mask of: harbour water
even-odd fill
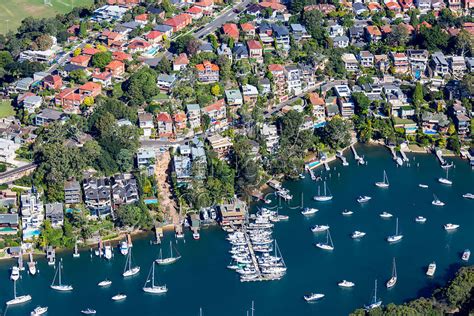
[[[474,173],[467,162],[454,158],[455,167],[450,169],[449,177],[454,183],[450,186],[440,184],[436,179],[446,175],[434,155],[408,154],[411,166],[397,167],[388,150],[382,147],[357,146],[357,150],[369,164],[358,167],[349,151],[344,152],[350,165],[343,168],[341,161],[332,161],[330,173],[320,168],[314,172],[325,178],[334,197],[332,201],[319,203],[312,200],[322,182],[312,181],[308,174],[305,179],[284,184],[295,198],[289,205],[282,202],[280,213],[290,215],[289,221],[275,224],[274,233],[288,268],[287,274],[281,281],[240,283],[238,274],[226,268],[230,261],[229,244],[225,239],[226,234],[217,227],[202,229],[200,241],[194,241],[188,231],[185,240],[178,240],[175,245],[182,257],[177,263],[167,266],[157,266],[155,272],[158,283],[168,285],[168,293],[161,295],[146,294],[141,290],[153,260],[157,258],[161,246],[150,244],[151,235],[134,239],[133,260],[142,267],[139,275],[126,280],[122,276],[125,259],[116,248],[112,260],[107,261],[83,251],[80,258],[73,258],[70,252],[57,253],[64,263],[63,283],[74,285],[74,292],[60,293],[49,288],[55,270],[42,258],[37,258],[39,273],[33,277],[24,271],[18,285],[18,294],[30,294],[33,298],[30,303],[8,308],[5,315],[27,315],[36,305],[49,306],[48,315],[79,315],[80,310],[90,307],[96,309],[98,315],[199,315],[200,306],[204,315],[245,315],[255,300],[255,315],[345,315],[369,302],[373,291],[374,278],[379,280],[378,295],[384,304],[397,303],[430,293],[432,289],[445,283],[463,263],[460,258],[465,247],[474,250],[474,201],[462,198],[462,194],[474,191]],[[13,298],[13,285],[9,278],[9,269],[15,262],[4,260],[0,262],[0,302]],[[325,233],[314,234],[309,228],[316,224],[329,224],[335,251],[324,251],[313,246],[317,242],[326,240]],[[309,217],[301,216],[299,208],[289,207],[299,205],[301,193],[304,193],[304,206],[319,208],[319,212]],[[398,281],[394,288],[387,290],[384,283],[391,277],[393,256],[397,262]],[[388,244],[386,237],[395,233],[395,217],[399,217],[399,229],[404,238],[396,244]],[[326,294],[324,300],[307,304],[301,297],[310,292]],[[377,188],[374,183],[382,180],[385,169],[391,185],[388,189]],[[436,260],[437,268],[434,278],[426,277],[425,272],[428,264]],[[442,226],[448,222],[462,225],[457,231],[447,233]],[[351,289],[341,289],[337,285],[343,278],[357,284]],[[164,254],[169,253],[169,240],[175,237],[167,232],[162,244]],[[359,195],[372,195],[372,200],[362,206],[355,201]],[[355,229],[368,234],[359,241],[351,239],[350,235]],[[121,291],[129,297],[121,302],[112,302],[111,297]],[[106,278],[114,281],[109,288],[97,288],[97,283]],[[447,204],[443,207],[432,206],[433,193]],[[391,219],[382,219],[378,214],[386,210],[394,215]],[[419,215],[427,217],[426,224],[416,223],[414,218]],[[352,216],[340,215],[345,208],[355,212]],[[430,185],[427,189],[418,188],[419,183]]]

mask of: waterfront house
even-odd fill
[[[169,137],[173,135],[173,122],[171,116],[166,112],[161,112],[157,115],[156,122],[157,120],[158,132],[160,137]]]
[[[87,176],[83,181],[84,201],[89,209],[91,210],[92,214],[98,217],[104,217],[110,214],[112,202],[111,199],[110,181],[107,177],[101,178],[96,178],[92,176]]]
[[[64,199],[66,204],[77,204],[81,203],[82,199],[82,195],[81,188],[79,182],[73,179],[69,180],[64,183]]]
[[[136,180],[132,174],[120,174],[113,176],[112,193],[113,203],[114,209],[123,204],[130,204],[138,201],[139,196],[138,193],[138,188]]]
[[[247,217],[247,206],[245,202],[238,199],[239,198],[235,198],[228,203],[219,204],[217,208],[218,212],[218,217],[222,226],[233,225],[231,226],[238,225],[243,225]]]
[[[21,210],[20,208],[23,236],[23,240],[30,240],[37,236],[39,236],[41,227],[44,221],[44,214],[43,203],[40,194],[34,186],[29,190],[21,193],[20,198],[20,202]]]
[[[51,222],[51,226],[54,228],[61,228],[64,224],[64,220],[63,203],[57,202],[53,203],[51,203],[45,204],[45,217]]]
[[[435,113],[424,111],[422,114],[422,128],[424,133],[430,135],[438,133],[446,133],[449,123],[449,121],[446,115],[442,113]]]
[[[344,118],[351,118],[354,114],[355,105],[351,99],[346,97],[339,97],[338,100],[338,104],[341,116]]]
[[[203,61],[203,63],[201,64],[197,64],[196,67],[198,78],[199,81],[209,83],[213,83],[219,81],[219,66],[216,65],[208,61]]]
[[[228,137],[224,137],[218,134],[215,134],[207,137],[207,140],[211,148],[217,155],[219,159],[222,159],[226,157],[230,151],[233,145],[232,140]]]
[[[463,137],[468,134],[469,134],[470,130],[471,119],[465,114],[461,113],[455,115],[454,120],[458,134],[459,135]]]

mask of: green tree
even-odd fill
[[[94,54],[92,58],[92,64],[93,66],[98,68],[103,69],[112,61],[112,54],[109,52],[101,52]]]
[[[142,68],[131,75],[129,79],[124,83],[123,89],[131,105],[141,105],[146,102],[150,102],[154,96],[155,96],[159,93],[159,89],[156,84],[156,80],[157,76],[155,71],[149,68]]]
[[[35,40],[35,42],[39,50],[47,50],[51,48],[53,44],[53,40],[52,40],[51,36],[45,34],[38,36]]]
[[[351,139],[350,130],[351,130],[349,121],[344,121],[341,117],[335,116],[321,129],[320,134],[322,141],[330,146],[334,149],[338,149],[346,147],[350,144]]]
[[[215,96],[219,96],[221,93],[221,89],[219,85],[218,84],[214,84],[216,85],[213,85],[211,89],[211,93]]]
[[[82,21],[80,24],[79,31],[79,37],[84,38],[87,36],[87,23],[86,21]]]

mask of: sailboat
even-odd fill
[[[440,200],[439,199],[435,194],[433,194],[434,200],[432,201],[432,205],[439,206],[443,206],[446,204]]]
[[[387,281],[386,286],[388,288],[392,288],[397,282],[397,277],[396,262],[394,257],[393,260],[392,274],[391,278]]]
[[[391,243],[399,241],[403,238],[403,235],[399,235],[398,228],[398,218],[397,216],[396,223],[396,230],[395,235],[389,236],[387,239],[387,241]]]
[[[374,295],[370,304],[369,305],[365,305],[364,308],[367,310],[371,310],[381,306],[382,305],[382,301],[381,300],[377,300],[377,280],[375,280],[375,282]]]
[[[14,280],[14,298],[6,302],[7,307],[8,306],[11,305],[15,305],[24,303],[29,301],[33,298],[29,295],[25,295],[17,296],[16,289],[16,280]]]
[[[383,176],[383,181],[381,182],[377,182],[374,184],[378,187],[383,188],[387,188],[389,187],[389,183],[387,175],[385,170],[384,169]]]
[[[328,189],[325,181],[324,183],[324,193],[322,196],[320,193],[320,188],[318,185],[318,195],[317,195],[312,198],[316,201],[322,202],[332,200],[333,198],[332,194],[330,192],[329,187]]]
[[[160,249],[160,254],[159,258],[155,260],[157,264],[162,265],[168,265],[174,263],[180,259],[181,257],[178,252],[178,256],[174,257],[173,254],[173,248],[171,240],[170,242],[170,257],[166,258],[163,258],[162,251],[162,249]]]
[[[61,260],[57,268],[52,282],[50,286],[50,288],[51,288],[58,291],[72,291],[73,289],[74,288],[70,285],[63,285],[61,275],[62,277],[62,269],[63,267],[62,260]],[[58,285],[55,285],[56,278],[59,274],[58,281]]]
[[[448,175],[449,169],[446,169],[446,178],[441,177],[439,178],[438,179],[438,180],[440,183],[448,185],[452,185],[452,181],[448,179]]]
[[[320,248],[324,250],[334,250],[334,247],[332,239],[328,228],[327,230],[327,239],[326,243],[322,243],[320,242],[316,244],[316,247]]]
[[[128,254],[125,265],[123,275],[125,277],[129,277],[135,275],[140,271],[140,267],[138,266],[132,267],[132,250],[130,247]]]
[[[166,293],[168,290],[166,286],[166,285],[161,286],[157,285],[155,285],[155,262],[153,262],[149,273],[146,281],[143,287],[143,291],[149,293],[155,294],[159,294]],[[151,286],[147,286],[147,285],[151,280]],[[150,279],[150,275],[151,273],[151,277]]]

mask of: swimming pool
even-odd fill
[[[158,52],[159,48],[157,47],[153,47],[149,49],[145,54],[151,56],[153,56]]]
[[[38,237],[41,233],[42,232],[38,229],[28,229],[23,231],[23,240],[27,240],[32,239],[35,237]]]
[[[424,131],[423,129],[423,133],[429,135],[434,135],[438,134],[436,130],[429,129],[425,129]]]

